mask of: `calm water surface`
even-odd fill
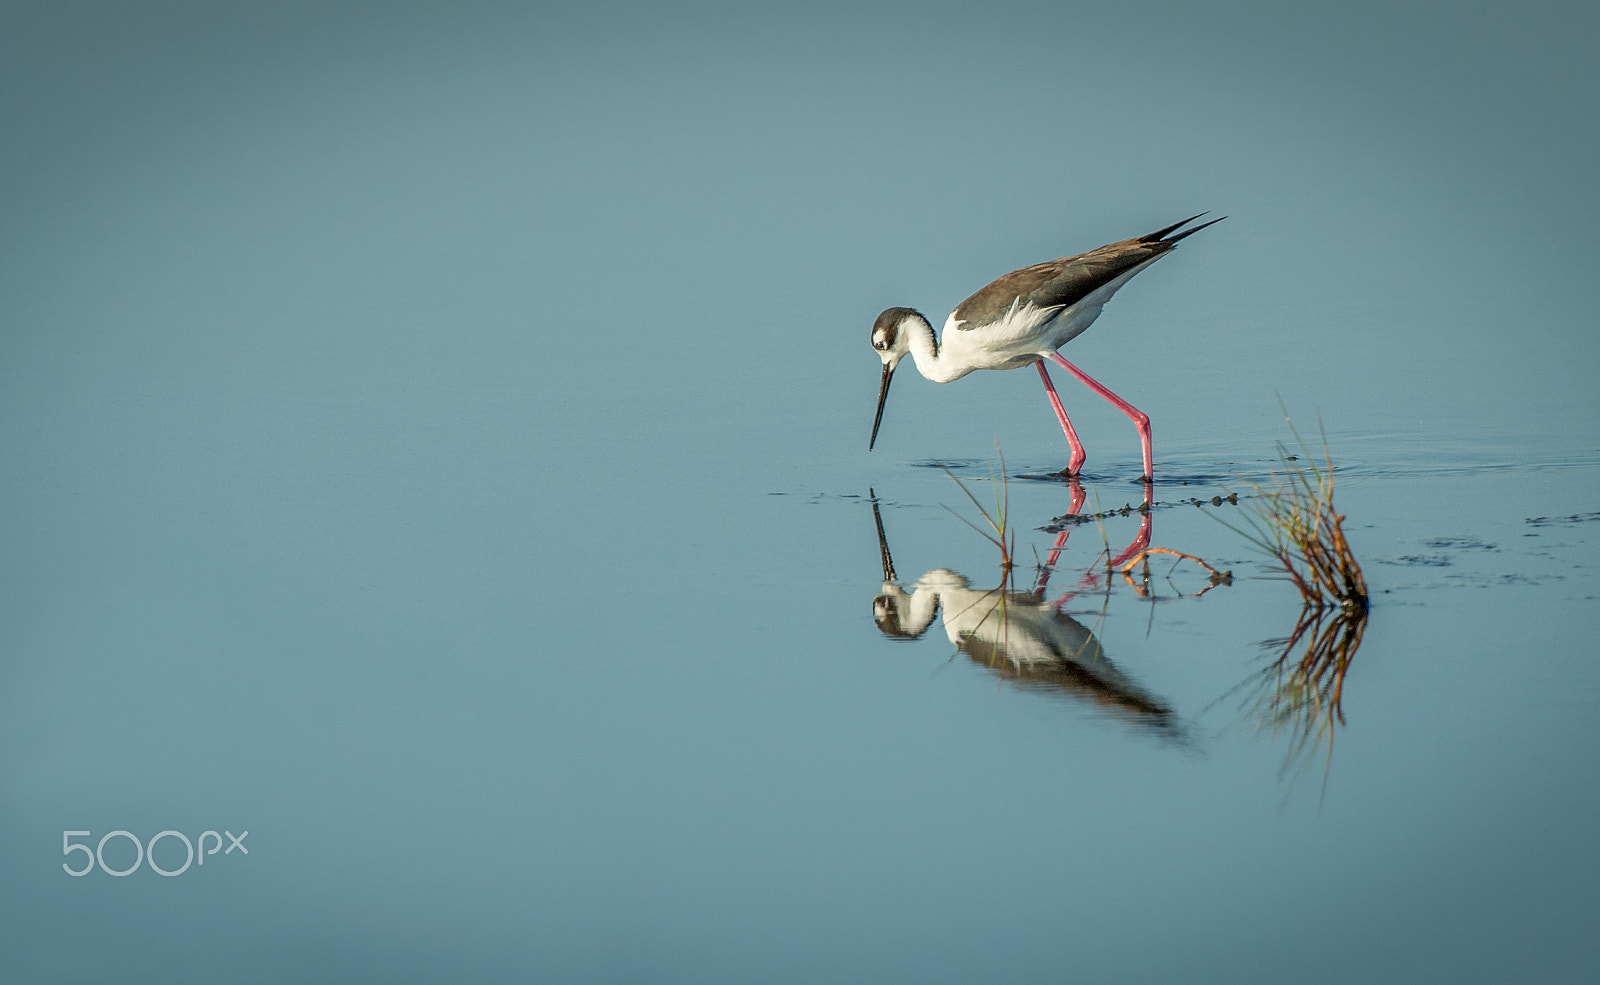
[[[1576,42],[1594,23],[1436,22],[1393,10],[1330,29],[1287,16],[1030,12],[1041,30],[1001,43],[973,14],[638,13],[624,30],[574,17],[476,12],[448,22],[369,12],[71,17],[27,6],[5,16],[7,149],[0,254],[0,960],[6,981],[1585,981],[1597,963],[1600,787],[1600,426],[1591,242],[1594,82]],[[944,388],[901,373],[874,453],[865,451],[878,370],[866,337],[879,309],[911,303],[934,317],[1006,269],[1153,229],[1204,207],[1231,215],[1130,284],[1068,355],[1152,415],[1157,465],[1149,543],[1200,557],[1233,578],[1209,591],[1199,568],[1153,561],[1148,597],[1103,566],[1140,535],[1137,437],[1125,418],[1066,379],[1057,380],[1090,451],[1083,510],[1118,512],[1058,539],[1066,448],[1032,373],[978,374]],[[1289,437],[1278,398],[1308,435],[1324,423],[1346,527],[1375,599],[1332,740],[1301,751],[1260,713],[1260,672],[1300,611],[1293,590],[1230,528]],[[991,640],[952,641],[1003,572],[960,485],[992,504],[999,442],[1018,561],[1005,647],[1052,647],[1079,660],[1017,671]],[[228,833],[180,876],[64,874],[107,834]],[[185,863],[182,838],[165,836],[151,857],[169,871]],[[131,838],[101,845],[107,870],[135,863]],[[959,49],[992,69],[940,75]],[[1101,87],[1136,55],[1150,75]]]

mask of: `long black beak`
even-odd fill
[[[874,420],[869,447],[869,452],[875,444],[875,440],[879,429],[886,399],[896,364],[884,363],[877,403],[877,408]]]

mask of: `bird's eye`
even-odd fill
[[[876,349],[882,350],[887,347],[887,343],[883,340],[876,340],[872,343]]]

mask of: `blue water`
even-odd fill
[[[0,970],[7,981],[1586,981],[1596,963],[1600,580],[1600,348],[1591,303],[1595,83],[1583,44],[1594,17],[1353,11],[1334,25],[1271,10],[624,10],[579,14],[301,7],[74,11],[22,4],[1,15],[0,165]],[[1233,578],[1208,592],[1197,568],[1153,561],[1150,601],[1103,567],[1140,532],[1137,436],[1124,416],[1056,374],[1089,453],[1085,510],[1117,514],[1074,527],[1044,586],[1125,684],[1163,709],[1161,725],[1082,689],[1006,673],[952,644],[940,615],[916,640],[890,639],[873,619],[884,582],[873,497],[902,590],[941,570],[987,590],[1003,578],[975,507],[1007,492],[1020,591],[1036,584],[1069,504],[1064,444],[1032,371],[976,374],[946,388],[900,373],[875,451],[866,448],[878,372],[866,335],[879,309],[914,304],[934,319],[998,273],[1159,227],[1205,207],[1230,216],[1133,281],[1067,355],[1152,416],[1157,470],[1150,543],[1201,557]],[[1375,600],[1332,741],[1302,754],[1251,712],[1249,685],[1300,612],[1293,590],[1230,528],[1290,437],[1279,402],[1338,464],[1335,499]],[[249,834],[174,877],[62,872],[115,831]],[[130,838],[103,844],[105,869],[135,862]],[[154,852],[168,871],[186,859],[171,835]]]

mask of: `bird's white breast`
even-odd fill
[[[1051,334],[1047,327],[1063,310],[1058,307],[1042,307],[1016,299],[1003,316],[987,325],[964,328],[965,323],[951,314],[946,321],[941,339],[942,359],[961,369],[952,379],[976,369],[1013,369],[1036,361]]]

